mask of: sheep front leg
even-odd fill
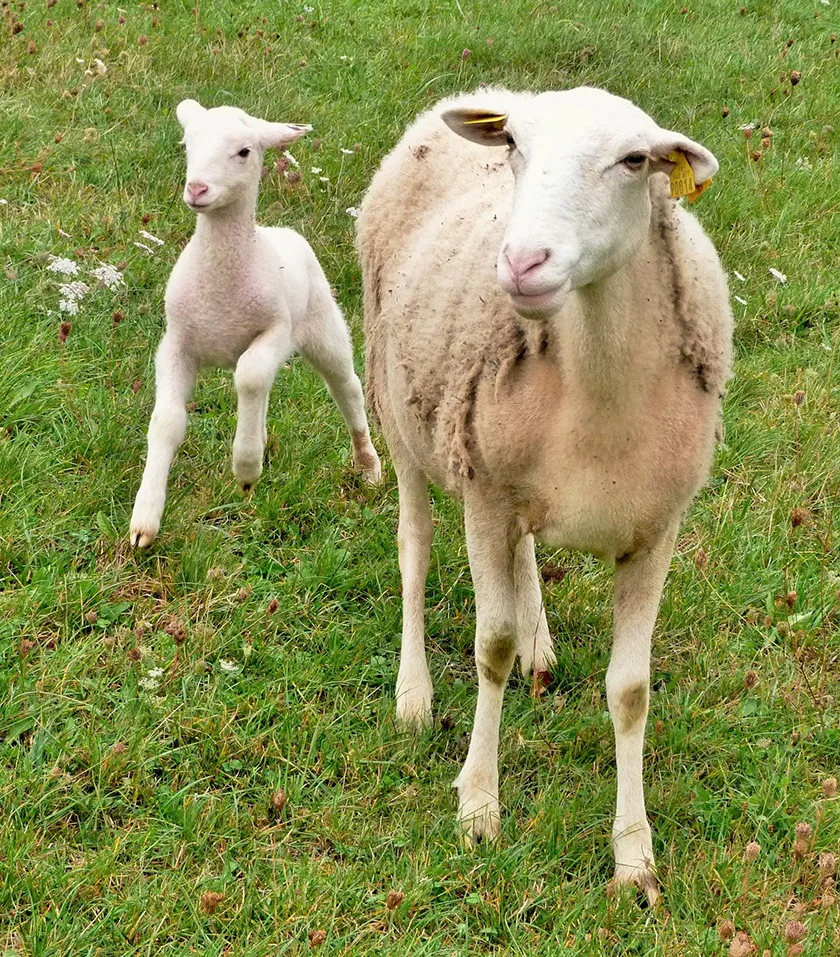
[[[351,436],[354,466],[371,485],[381,481],[381,464],[371,440],[365,411],[363,390],[354,369],[351,339],[341,312],[327,291],[321,301],[317,300],[311,305],[300,349],[302,354],[322,378],[343,417]]]
[[[478,675],[478,696],[474,724],[468,753],[463,769],[454,783],[459,795],[459,819],[469,841],[497,836],[500,825],[498,790],[498,745],[504,688],[517,652],[518,640],[514,555],[516,544],[515,522],[506,520],[504,509],[495,504],[477,506],[468,500],[465,509],[466,540],[475,593],[476,611],[476,631],[475,652]]]
[[[514,569],[516,594],[518,642],[517,651],[522,675],[526,677],[533,671],[537,677],[550,673],[556,661],[548,628],[535,554],[534,538],[530,534],[521,538],[516,547],[514,561]]]
[[[400,510],[398,536],[399,561],[402,583],[403,613],[401,655],[396,687],[396,713],[398,723],[405,728],[418,730],[431,723],[432,684],[426,660],[424,632],[425,592],[433,531],[427,483],[423,475],[415,469],[397,465]]]
[[[234,378],[238,399],[237,426],[233,446],[233,472],[243,492],[249,492],[263,471],[263,458],[267,435],[267,415],[269,396],[273,383],[281,364],[288,358],[292,348],[289,332],[285,326],[273,328],[255,339],[239,359],[236,368]]]
[[[633,884],[643,890],[652,905],[659,899],[659,891],[653,855],[651,832],[646,813],[643,786],[643,749],[649,698],[651,637],[665,580],[672,555],[677,529],[669,529],[655,544],[617,561],[614,588],[614,644],[606,679],[607,697],[615,732],[617,775],[617,805],[612,840],[616,863],[615,879],[617,884]]]
[[[197,368],[192,358],[186,355],[169,334],[165,334],[156,353],[156,400],[148,431],[148,452],[142,480],[136,497],[130,525],[130,542],[133,547],[146,548],[153,542],[158,533],[165,504],[168,476],[173,459],[186,434],[188,416],[186,407],[196,379]]]

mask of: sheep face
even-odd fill
[[[312,129],[306,126],[267,122],[250,116],[242,110],[228,106],[206,109],[194,100],[185,100],[177,107],[177,116],[183,128],[187,162],[187,176],[183,199],[194,212],[203,213],[223,208],[242,199],[254,203],[260,178],[264,153],[267,148],[284,148]]]
[[[492,92],[488,92],[488,109],[481,106],[449,110],[442,117],[457,134],[485,146],[506,146],[515,181],[512,213],[497,260],[497,278],[518,313],[526,318],[545,319],[559,311],[570,292],[600,280],[620,269],[642,244],[650,225],[649,177],[656,172],[670,173],[675,164],[668,158],[680,151],[692,168],[697,184],[712,178],[719,164],[708,150],[680,134],[663,129],[633,103],[598,89],[581,88],[513,100],[509,111],[492,108]]]

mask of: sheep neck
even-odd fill
[[[658,318],[643,308],[637,308],[637,286],[632,261],[614,273],[576,291],[575,332],[569,345],[579,383],[595,397],[629,402],[638,390],[633,387],[643,376],[656,376],[661,355],[661,329],[656,328]]]
[[[192,243],[211,276],[223,281],[232,274],[239,273],[253,258],[253,251],[257,236],[255,212],[256,198],[256,193],[219,208],[198,215]]]

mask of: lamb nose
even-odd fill
[[[192,200],[194,200],[198,198],[208,191],[208,187],[206,184],[199,182],[187,182],[187,190]]]
[[[545,249],[527,251],[520,254],[508,252],[505,254],[512,274],[517,283],[523,279],[526,275],[535,270],[549,258],[549,251]]]

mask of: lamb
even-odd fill
[[[498,741],[504,687],[517,654],[524,673],[549,671],[555,662],[540,590],[533,541],[586,552],[615,565],[613,650],[605,685],[616,738],[617,806],[612,838],[618,884],[635,884],[653,903],[659,893],[643,790],[643,745],[648,706],[651,636],[681,517],[710,471],[725,384],[730,376],[732,323],[726,279],[712,244],[693,217],[670,194],[696,194],[719,168],[713,153],[679,133],[662,129],[636,105],[599,89],[580,88],[537,95],[490,89],[445,100],[420,117],[381,164],[363,201],[358,224],[358,248],[363,269],[369,406],[382,428],[397,474],[400,506],[398,540],[403,593],[402,649],[397,681],[397,718],[409,728],[431,721],[432,686],[424,648],[424,595],[432,533],[427,484],[432,481],[463,500],[466,540],[476,599],[477,710],[468,755],[457,780],[459,818],[468,840],[498,835]]]
[[[148,547],[158,535],[172,460],[186,433],[186,405],[201,366],[233,368],[239,415],[233,447],[233,472],[244,493],[249,491],[262,474],[269,392],[279,368],[296,350],[319,372],[342,413],[352,438],[354,464],[371,484],[380,481],[380,463],[369,436],[362,388],[354,370],[350,335],[316,256],[302,236],[289,229],[256,226],[255,209],[264,153],[269,148],[284,149],[309,131],[311,127],[263,121],[228,105],[207,110],[190,98],[176,108],[183,130],[188,165],[183,200],[197,215],[196,229],[171,273],[165,296],[166,330],[156,354],[156,401],[148,432],[148,456],[130,524],[130,541],[134,547]]]

